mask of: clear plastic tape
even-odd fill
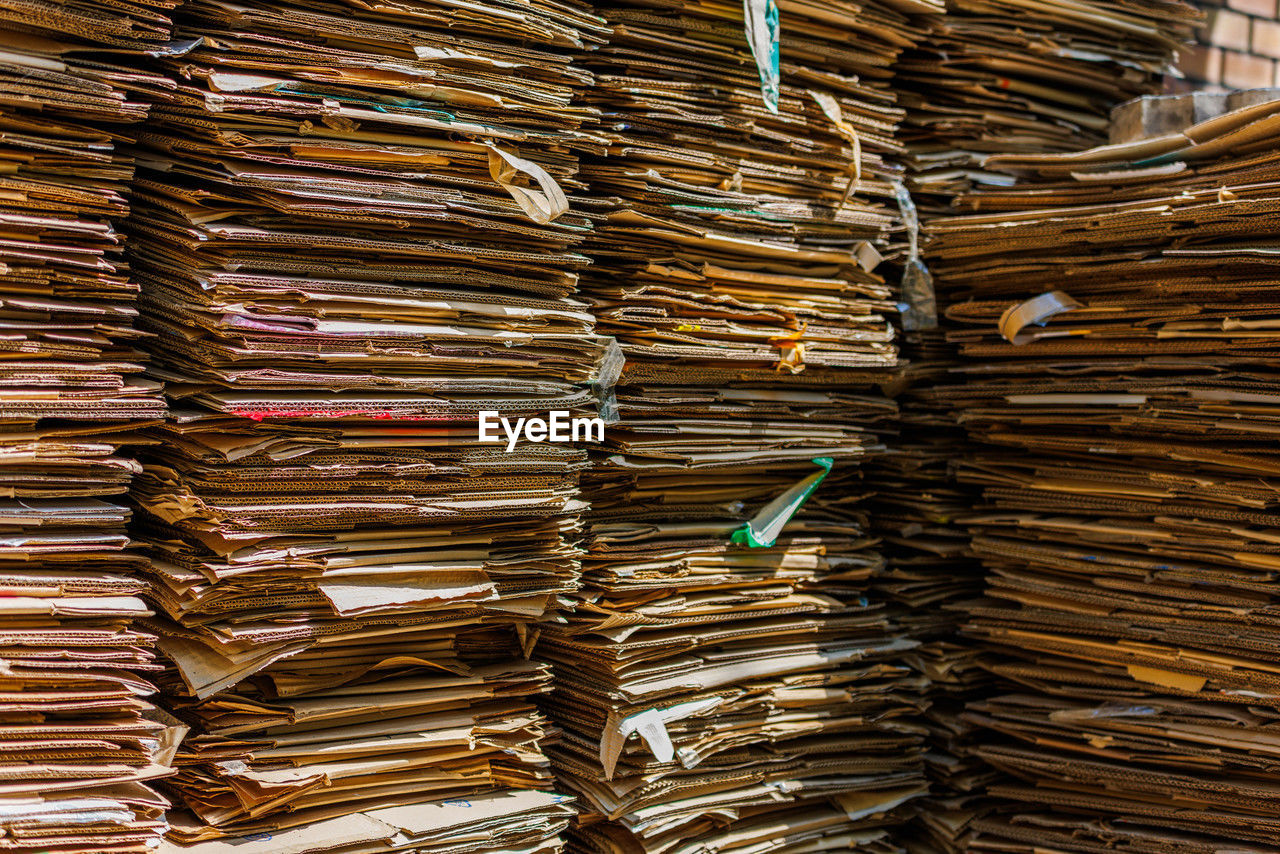
[[[893,185],[903,221],[907,229],[909,244],[909,253],[901,281],[901,320],[903,329],[909,331],[935,329],[938,325],[938,315],[936,294],[933,278],[921,256],[919,246],[919,235],[920,229],[917,209],[905,184],[894,180]]]

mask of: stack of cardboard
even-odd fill
[[[9,3],[0,8],[0,227],[0,353],[4,353],[0,381],[0,654],[4,664],[0,684],[0,849],[16,852],[145,852],[157,845],[167,804],[148,783],[170,772],[164,763],[176,734],[160,721],[151,703],[155,638],[137,627],[147,613],[126,532],[129,513],[122,498],[137,467],[121,450],[139,440],[139,430],[164,414],[158,385],[140,378],[143,367],[134,321],[137,288],[130,277],[117,224],[128,214],[127,186],[133,167],[124,149],[136,123],[147,114],[140,96],[162,85],[159,77],[124,67],[168,38],[167,3],[74,2],[65,4]]]
[[[546,708],[566,733],[551,755],[563,788],[581,796],[583,817],[571,837],[573,850],[602,852],[749,851],[770,845],[807,850],[892,850],[887,831],[899,806],[921,792],[921,681],[903,660],[917,644],[904,637],[893,610],[869,591],[884,564],[868,529],[858,464],[883,448],[876,431],[891,428],[894,404],[872,386],[897,367],[895,290],[875,268],[901,232],[894,186],[895,127],[901,115],[886,84],[889,63],[911,41],[906,11],[928,11],[930,4],[782,3],[777,112],[771,112],[744,28],[742,4],[641,2],[600,9],[615,31],[610,43],[583,60],[597,75],[588,102],[601,109],[609,156],[585,158],[583,170],[606,217],[587,245],[596,263],[583,280],[601,331],[616,336],[628,360],[616,393],[619,416],[583,485],[592,507],[583,589],[567,626],[546,628],[538,650],[555,664],[556,681]]]
[[[946,14],[922,20],[917,44],[895,63],[895,81],[906,116],[900,138],[907,148],[908,185],[925,214],[947,210],[954,194],[976,186],[1006,186],[1012,177],[984,166],[984,157],[995,152],[1057,152],[1105,141],[1110,108],[1124,99],[1160,89],[1177,47],[1189,37],[1196,13],[1178,0],[1027,2],[1020,0],[948,0]],[[936,797],[923,802],[905,844],[921,852],[967,851],[976,821],[988,810],[982,793],[993,772],[972,749],[985,736],[962,714],[967,701],[989,692],[989,677],[979,665],[980,649],[952,637],[966,606],[981,589],[981,574],[967,548],[968,534],[962,522],[974,503],[975,486],[956,482],[953,460],[970,453],[950,400],[932,398],[932,391],[961,360],[936,331],[921,334],[905,349],[911,360],[910,391],[899,399],[904,430],[889,461],[896,469],[877,473],[878,501],[872,512],[889,545],[890,592],[913,606],[925,642],[917,658],[931,685],[929,767]],[[925,240],[922,254],[935,272],[938,248]]]
[[[892,327],[885,318],[891,291],[873,271],[898,214],[892,181],[899,172],[892,160],[903,152],[893,136],[902,116],[887,85],[890,63],[911,42],[907,17],[888,6],[841,3],[784,7],[780,53],[781,84],[776,114],[767,108],[744,32],[741,4],[708,2],[675,7],[655,1],[599,9],[615,29],[608,46],[583,59],[597,74],[589,99],[603,111],[603,128],[610,136],[607,156],[583,164],[594,195],[612,203],[588,248],[597,264],[584,283],[602,330],[617,335],[629,362],[689,365],[681,379],[701,385],[703,366],[724,370],[824,367],[886,368],[897,363]]]
[[[566,733],[552,757],[566,790],[582,795],[588,815],[575,839],[579,850],[678,850],[683,845],[706,844],[733,851],[771,838],[837,848],[855,840],[879,851],[889,810],[922,791],[919,712],[922,683],[903,661],[916,642],[905,639],[885,603],[867,595],[871,579],[883,567],[858,506],[861,488],[855,467],[860,456],[876,449],[859,426],[884,417],[885,400],[861,408],[845,394],[819,389],[792,391],[740,387],[690,392],[658,418],[637,389],[620,391],[622,422],[609,433],[616,452],[588,480],[592,526],[580,605],[565,628],[547,628],[538,649],[557,666],[549,708]],[[628,441],[633,427],[642,440],[645,426],[667,433],[663,444]],[[700,426],[715,439],[682,440],[675,432]],[[809,499],[788,523],[787,512]]]
[[[869,465],[868,482],[876,494],[872,503],[874,530],[883,540],[888,569],[877,586],[905,605],[918,637],[949,638],[961,617],[942,606],[971,597],[981,586],[981,566],[969,556],[967,530],[954,522],[972,507],[972,490],[956,482],[953,473],[957,449],[965,444],[965,436],[952,412],[937,405],[928,392],[947,378],[952,354],[940,346],[913,346],[914,361],[903,372],[894,398],[898,406],[896,431],[887,451]]]
[[[1006,184],[1008,177],[982,166],[983,158],[993,153],[1067,151],[1106,141],[1109,110],[1122,100],[1162,90],[1164,75],[1180,46],[1190,40],[1198,13],[1182,0],[1137,0],[1122,3],[1100,0],[947,0],[947,14],[922,20],[920,44],[897,61],[895,86],[902,90],[900,102],[909,114],[901,135],[910,152],[911,185],[921,206],[944,207],[954,194],[978,184]]]
[[[570,103],[587,77],[569,58],[603,34],[602,22],[572,4],[553,2],[302,4],[198,0],[182,8],[178,33],[202,42],[170,67],[180,85],[155,108],[141,161],[134,232],[146,327],[156,334],[154,369],[175,403],[137,482],[138,534],[147,543],[168,703],[193,729],[177,757],[175,841],[240,852],[246,835],[277,834],[270,851],[555,850],[566,813],[561,797],[511,794],[550,787],[550,771],[541,749],[549,730],[529,699],[549,685],[548,668],[526,660],[541,621],[577,583],[582,451],[565,444],[509,442],[496,421],[592,411],[617,355],[592,333],[593,317],[571,295],[587,259],[577,248],[591,221],[569,207],[580,149],[594,147],[591,110]],[[493,441],[480,441],[483,412]]]
[[[934,222],[935,268],[950,288],[968,382],[939,390],[985,450],[966,461],[961,478],[983,488],[990,509],[970,519],[974,549],[988,567],[987,599],[972,608],[966,634],[990,648],[1008,691],[970,707],[971,721],[986,728],[981,755],[1006,775],[991,791],[1005,802],[998,812],[979,821],[975,851],[1274,851],[1277,836],[1276,729],[1280,716],[1276,647],[1280,465],[1274,441],[1280,378],[1275,366],[1280,326],[1273,290],[1275,212],[1280,209],[1280,102],[1272,101],[1218,116],[1185,130],[1067,155],[995,157],[988,165],[1019,177],[1016,187],[968,195],[962,202],[974,214]]]
[[[989,694],[990,675],[980,666],[980,648],[955,637],[967,603],[980,597],[983,585],[982,565],[970,554],[968,530],[960,521],[972,511],[976,498],[974,488],[957,482],[954,467],[968,440],[948,405],[929,394],[936,385],[945,384],[956,355],[938,329],[905,335],[904,350],[912,360],[893,391],[899,407],[897,434],[887,441],[888,450],[868,465],[867,483],[875,492],[869,508],[874,532],[883,543],[887,569],[877,581],[877,591],[902,608],[902,623],[910,636],[922,643],[910,660],[928,684],[926,768],[933,794],[913,804],[917,817],[898,836],[910,852],[962,852],[968,840],[972,820],[982,810],[984,785],[993,777],[992,769],[973,752],[977,728],[962,716],[968,700]]]

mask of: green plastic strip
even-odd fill
[[[731,534],[731,542],[755,548],[773,546],[782,530],[829,474],[834,464],[833,457],[818,457],[811,461],[821,469],[798,482],[764,507],[745,525]]]

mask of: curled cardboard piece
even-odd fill
[[[1000,319],[999,328],[1001,335],[1008,341],[1016,346],[1030,342],[1031,338],[1022,334],[1026,327],[1032,325],[1044,325],[1051,319],[1061,314],[1079,309],[1082,305],[1063,291],[1051,291],[1010,307]]]

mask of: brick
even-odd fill
[[[1277,0],[1226,0],[1226,6],[1237,11],[1261,18],[1274,18],[1277,14]],[[1221,5],[1219,2],[1212,5]]]
[[[1225,9],[1216,9],[1210,11],[1205,25],[1202,30],[1201,41],[1221,48],[1246,52],[1251,48],[1251,27],[1252,19],[1246,15]]]
[[[1222,82],[1223,60],[1223,52],[1222,48],[1196,44],[1188,46],[1180,50],[1178,68],[1193,81],[1215,84]]]
[[[1258,88],[1266,88],[1272,86],[1275,78],[1275,62],[1271,59],[1233,52],[1224,52],[1222,83],[1230,87],[1241,89]]]
[[[1280,60],[1280,22],[1273,20],[1264,20],[1258,19],[1253,22],[1252,39],[1252,53]]]

